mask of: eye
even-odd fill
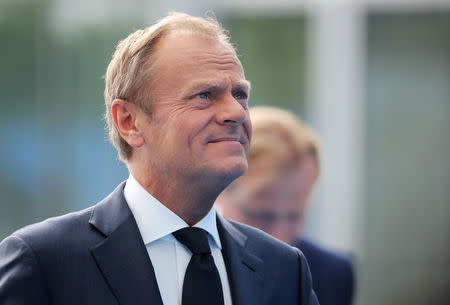
[[[202,99],[208,99],[210,97],[210,93],[208,92],[203,92],[196,94],[196,97]]]
[[[247,99],[247,97],[248,97],[246,92],[242,91],[236,91],[238,92],[234,93],[234,97],[237,99]]]

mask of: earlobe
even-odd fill
[[[133,104],[122,99],[117,99],[112,102],[111,111],[112,116],[116,127],[118,131],[124,140],[131,146],[135,148],[140,147],[144,144],[144,139],[137,125],[137,118],[139,109]]]

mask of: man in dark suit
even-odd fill
[[[290,112],[274,107],[251,107],[250,112],[253,128],[252,145],[250,151],[248,172],[243,176],[232,183],[219,197],[216,204],[224,216],[259,228],[279,239],[300,249],[307,259],[311,269],[313,286],[321,305],[347,305],[351,304],[353,293],[353,273],[351,264],[346,257],[332,252],[321,247],[308,240],[299,238],[304,224],[308,199],[318,177],[320,164],[319,159],[319,146],[317,136],[298,118]]]
[[[224,31],[216,21],[175,13],[161,20],[153,26],[133,33],[119,43],[107,70],[105,91],[106,117],[111,140],[130,172],[128,180],[117,187],[115,191],[93,207],[25,227],[3,240],[0,246],[0,305],[23,304],[120,304],[125,305],[154,304],[255,305],[266,304],[289,305],[299,304],[306,305],[318,304],[312,289],[309,268],[301,252],[255,229],[226,219],[216,214],[213,204],[220,192],[230,183],[246,171],[251,132],[247,103],[250,87],[238,58]]]

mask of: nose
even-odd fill
[[[239,125],[244,123],[247,117],[247,112],[246,105],[241,104],[237,99],[230,94],[223,98],[222,102],[220,104],[220,108],[217,115],[217,119],[220,124],[225,125]]]

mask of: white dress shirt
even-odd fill
[[[172,233],[178,230],[189,226],[186,222],[156,199],[141,186],[130,173],[124,189],[124,195],[134,217],[152,263],[154,269],[157,282],[164,305],[181,305],[183,283],[186,270],[192,254],[189,249],[173,237]],[[221,279],[225,305],[232,305],[230,289],[226,270],[221,250],[221,243],[218,232],[216,222],[216,212],[213,207],[209,213],[194,226],[205,230],[209,233],[208,238],[210,248]]]

